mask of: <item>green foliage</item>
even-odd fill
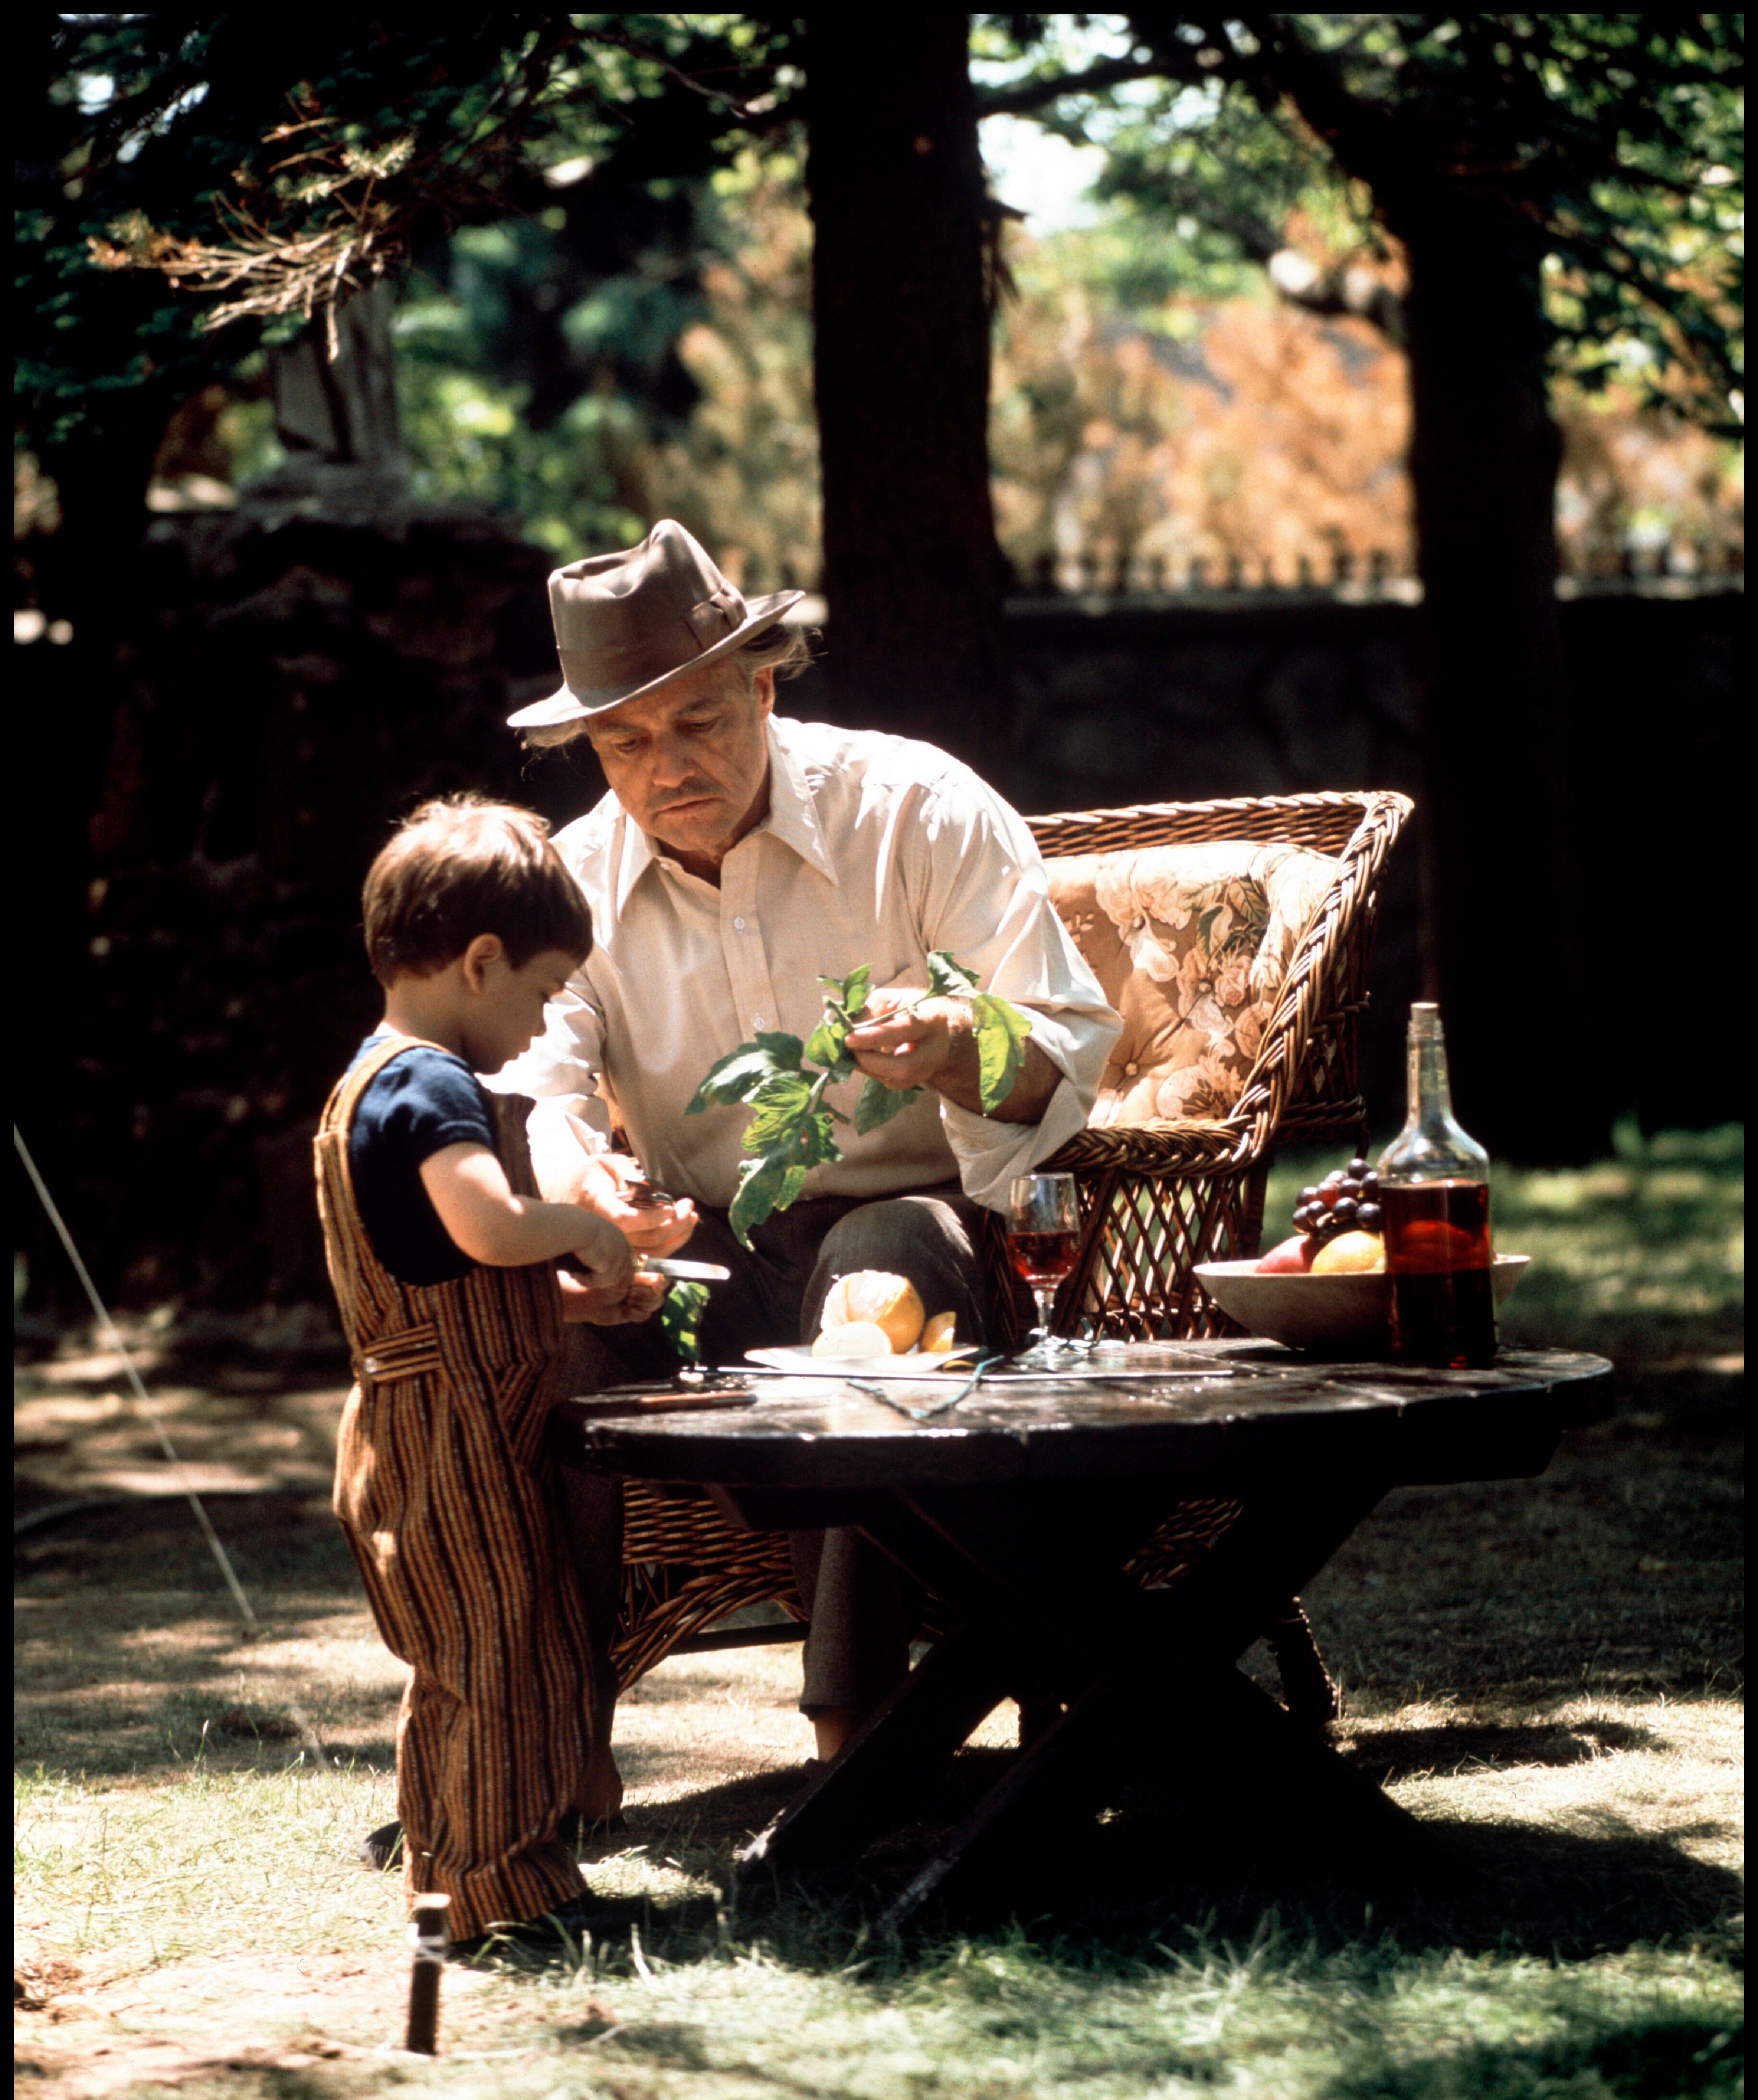
[[[857,1068],[846,1039],[862,1022],[871,991],[872,967],[862,964],[844,978],[821,977],[824,1016],[807,1041],[784,1032],[764,1032],[715,1061],[685,1113],[748,1102],[753,1110],[742,1139],[747,1154],[729,1218],[737,1238],[749,1246],[750,1230],[797,1199],[809,1171],[841,1158],[833,1124],[850,1119],[824,1100],[828,1087],[851,1079]],[[1023,1060],[1030,1019],[996,995],[977,993],[978,977],[947,951],[930,953],[928,998],[968,998],[979,1060],[979,1095],[985,1112],[992,1113],[1010,1093]],[[920,1097],[922,1088],[891,1089],[868,1075],[858,1097],[853,1123],[858,1136],[877,1128]],[[913,1010],[917,999],[887,1009],[899,1014]]]
[[[970,999],[973,1026],[979,1057],[979,1094],[986,1110],[992,1111],[1009,1095],[1023,1061],[1024,1046],[1031,1034],[1029,1020],[1018,1009],[993,995],[977,993]]]
[[[170,408],[269,340],[298,332],[310,304],[417,255],[432,260],[453,228],[493,225],[504,243],[540,251],[546,231],[572,241],[581,279],[627,280],[592,322],[569,298],[584,368],[558,398],[536,386],[515,408],[546,429],[596,378],[628,379],[626,355],[607,375],[593,336],[640,334],[617,300],[641,302],[638,267],[656,218],[688,223],[691,189],[744,148],[752,119],[739,97],[774,93],[794,30],[738,16],[557,15],[519,9],[483,16],[337,19],[304,15],[35,17],[17,41],[23,124],[17,221],[18,393],[24,440],[39,453],[99,449],[122,430],[149,454]],[[531,320],[554,314],[527,269],[525,306],[506,301],[499,352],[550,340]],[[233,258],[237,283],[178,290],[164,271],[204,249]],[[662,300],[643,319],[648,337],[676,333]],[[333,256],[336,267],[320,285],[298,254]],[[207,328],[219,305],[249,309],[216,333]]]
[[[930,996],[942,997],[961,995],[974,990],[978,981],[976,974],[959,964],[949,951],[932,951],[930,955],[928,964]]]
[[[717,1061],[710,1068],[686,1113],[696,1114],[710,1105],[728,1105],[752,1099],[755,1092],[775,1075],[799,1072],[803,1049],[800,1039],[784,1031],[765,1032]]]
[[[682,1361],[692,1364],[700,1361],[700,1329],[709,1301],[709,1286],[704,1283],[682,1281],[673,1282],[660,1307],[659,1316],[661,1330]]]
[[[870,1075],[864,1079],[857,1102],[854,1120],[856,1134],[864,1136],[880,1127],[921,1097],[921,1088],[893,1089]]]
[[[1641,386],[1649,399],[1729,435],[1738,428],[1743,351],[1743,17],[1652,14],[1617,15],[1129,15],[1111,58],[1058,52],[1053,17],[983,17],[991,53],[1018,68],[987,102],[1025,111],[1060,135],[1102,144],[1110,158],[1098,192],[1168,244],[1165,267],[1193,283],[1235,262],[1262,264],[1284,245],[1318,249],[1321,266],[1387,258],[1382,228],[1400,236],[1450,211],[1497,215],[1508,229],[1510,268],[1542,267],[1556,364],[1590,388],[1620,377]],[[1351,310],[1339,281],[1332,310]]]

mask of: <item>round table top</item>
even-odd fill
[[[788,1488],[852,1489],[1126,1476],[1138,1473],[1292,1473],[1306,1464],[1372,1466],[1391,1478],[1469,1477],[1473,1458],[1594,1418],[1598,1409],[1575,1388],[1610,1371],[1605,1358],[1568,1352],[1505,1348],[1487,1370],[1435,1370],[1377,1362],[1318,1363],[1272,1343],[1243,1339],[1133,1345],[1117,1357],[1078,1360],[1082,1374],[1008,1386],[1002,1374],[947,1409],[956,1374],[882,1382],[753,1374],[749,1405],[653,1412],[631,1396],[625,1413],[607,1414],[605,1400],[583,1401],[576,1427],[578,1456],[594,1470],[652,1480]],[[1467,1469],[1439,1476],[1422,1470],[1439,1462]]]

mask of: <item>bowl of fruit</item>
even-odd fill
[[[1390,1283],[1386,1269],[1377,1177],[1364,1157],[1358,1156],[1316,1185],[1301,1189],[1292,1215],[1296,1232],[1256,1260],[1199,1264],[1195,1272],[1219,1309],[1250,1333],[1294,1348],[1338,1357],[1372,1358],[1387,1356],[1390,1348]],[[1496,1255],[1491,1281],[1498,1304],[1505,1298],[1528,1266],[1528,1256]]]

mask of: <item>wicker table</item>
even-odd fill
[[[1554,1352],[1507,1349],[1486,1371],[1422,1370],[1376,1363],[1318,1364],[1259,1341],[1222,1340],[1137,1346],[1088,1370],[1130,1374],[983,1386],[954,1408],[919,1421],[904,1413],[947,1392],[934,1379],[864,1390],[834,1379],[761,1381],[754,1405],[712,1410],[581,1416],[566,1435],[573,1462],[608,1474],[700,1485],[736,1521],[763,1530],[854,1524],[944,1605],[955,1624],[823,1776],[747,1848],[740,1874],[804,1872],[855,1858],[871,1840],[907,1820],[923,1785],[999,1702],[1011,1696],[1054,1714],[892,1907],[898,1922],[1018,1820],[1092,1801],[1173,1735],[1199,1738],[1229,1769],[1303,1794],[1310,1813],[1354,1826],[1367,1845],[1412,1842],[1412,1820],[1311,1730],[1303,1730],[1236,1667],[1276,1604],[1301,1590],[1391,1486],[1531,1476],[1544,1471],[1565,1427],[1594,1418],[1605,1359]],[[1121,1572],[1130,1553],[1177,1502],[1213,1495],[1238,1497],[1244,1512],[1180,1581],[1145,1590]]]

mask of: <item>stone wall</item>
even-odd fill
[[[1009,785],[1025,810],[1363,788],[1398,788],[1416,797],[1419,811],[1388,864],[1371,986],[1374,1012],[1363,1035],[1363,1081],[1378,1131],[1395,1127],[1402,1110],[1402,1023],[1410,1000],[1421,995],[1420,829],[1424,784],[1418,724],[1417,607],[1398,602],[1221,600],[1111,610],[1101,602],[1021,602],[1011,621],[1020,708]],[[1522,1032],[1544,1027],[1544,956],[1558,938],[1582,940],[1604,993],[1604,1033],[1579,1052],[1611,1073],[1611,1098],[1652,1127],[1715,1123],[1743,1113],[1721,1031],[1681,1021],[1725,975],[1735,841],[1744,828],[1734,798],[1742,767],[1743,594],[1671,595],[1665,587],[1578,596],[1561,607],[1573,693],[1579,822],[1588,863],[1587,924],[1565,929],[1544,900],[1504,896],[1496,890],[1497,839],[1483,839],[1483,910],[1507,929],[1510,1053],[1494,1085],[1520,1087]],[[1530,822],[1553,820],[1535,797]]]

